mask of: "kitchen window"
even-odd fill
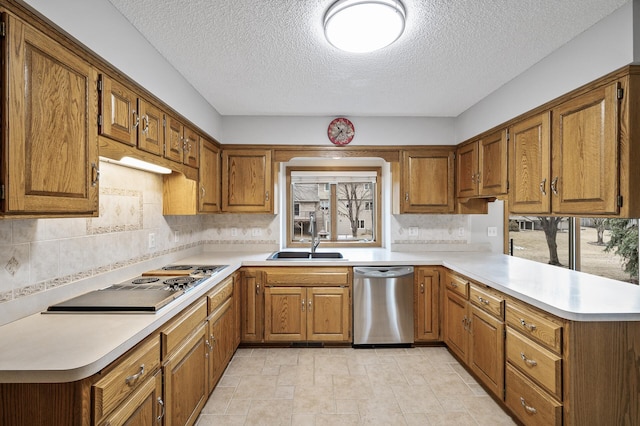
[[[288,167],[286,171],[287,187],[287,247],[307,247],[311,242],[310,221],[311,214],[315,213],[317,233],[321,242],[319,247],[352,247],[381,246],[381,209],[380,205],[381,193],[381,168],[375,167]]]
[[[509,216],[509,246],[508,250],[511,255],[580,271],[625,282],[638,283],[638,219],[628,219],[583,217]]]

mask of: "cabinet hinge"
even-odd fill
[[[97,82],[97,89],[100,93],[103,89],[103,84],[102,79],[99,79]]]
[[[0,186],[0,200],[5,200],[5,185],[3,184],[1,185]]]
[[[620,87],[620,85],[618,82],[617,95],[617,99],[619,100],[623,99],[624,93],[624,89]]]
[[[5,22],[0,22],[0,37],[5,37],[6,35],[6,26]]]
[[[619,195],[617,198],[617,205],[618,207],[622,207],[623,205],[623,196]]]
[[[507,191],[508,191],[510,187],[510,183],[507,179],[506,186]]]
[[[506,139],[508,143],[510,140],[510,133],[508,128],[506,131]]]
[[[98,126],[102,126],[103,124],[103,119],[102,114],[99,114],[98,117]]]

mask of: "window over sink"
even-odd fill
[[[293,166],[286,169],[287,190],[286,199],[287,247],[306,247],[311,244],[311,217],[315,215],[317,233],[321,247],[354,247],[381,246],[381,167],[335,167]]]

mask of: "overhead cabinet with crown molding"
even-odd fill
[[[490,197],[507,194],[507,147],[508,131],[504,129],[484,136],[478,140],[458,146],[456,153],[456,171],[457,197],[460,199],[478,197]]]
[[[640,79],[638,67],[630,67],[618,75],[612,75],[566,96],[550,107],[513,123],[510,128],[510,174],[509,209],[514,214],[594,215],[628,217],[638,217],[640,213],[640,199],[630,192],[640,184],[640,176],[631,169],[640,161],[640,147],[632,142],[640,136],[640,105],[637,100]]]
[[[41,216],[98,216],[98,143],[95,117],[97,101],[95,93],[97,74],[92,66],[63,45],[37,29],[8,13],[1,13],[6,33],[2,40],[2,59],[3,117],[2,124],[0,209],[2,215]]]

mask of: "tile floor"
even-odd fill
[[[402,349],[299,348],[271,349],[238,349],[221,380],[209,399],[197,422],[196,426],[223,425],[490,425],[511,425],[515,424],[451,355],[444,347]]]

